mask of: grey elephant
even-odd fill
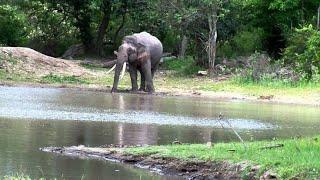
[[[117,62],[115,66],[115,72],[113,86],[111,92],[116,92],[120,78],[121,68],[122,70],[122,76],[125,71],[127,62],[128,63],[130,76],[131,77],[132,91],[138,91],[137,76],[137,71],[139,71],[141,75],[141,82],[139,91],[146,91],[150,93],[154,92],[153,78],[161,59],[163,51],[163,46],[159,39],[146,32],[138,33],[124,37],[123,41],[117,52],[115,51],[116,56],[117,54]]]

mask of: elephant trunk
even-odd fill
[[[117,62],[115,70],[114,80],[113,85],[112,92],[113,92],[117,91],[118,85],[120,81],[123,77],[126,69],[126,62]],[[120,75],[121,72],[121,77]]]

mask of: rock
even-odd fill
[[[208,74],[208,72],[206,71],[198,71],[197,75],[200,76],[207,76]]]
[[[207,142],[206,146],[207,144],[207,148],[208,146],[209,148],[213,147],[213,146],[212,142]]]
[[[85,50],[85,48],[83,44],[76,44],[71,46],[70,46],[67,51],[63,54],[62,58],[65,59],[73,59],[75,56],[79,56],[84,54]]]
[[[265,180],[278,179],[276,174],[270,171],[268,171],[264,173],[260,178],[260,180]]]
[[[267,96],[261,96],[257,99],[264,100],[270,100],[274,98],[274,95],[269,95]]]

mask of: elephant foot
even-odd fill
[[[145,91],[149,93],[147,94],[152,94],[156,91],[153,89],[148,89]]]
[[[138,89],[136,88],[132,88],[130,92],[133,93],[139,92],[138,91]]]
[[[147,90],[144,88],[139,88],[139,91],[145,92]]]
[[[111,93],[115,93],[119,91],[115,88],[112,88]]]

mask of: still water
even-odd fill
[[[253,103],[249,103],[237,101],[219,101],[201,98],[165,97],[160,97],[147,95],[115,94],[72,90],[67,89],[0,87],[0,178],[6,175],[13,175],[17,173],[23,173],[33,178],[43,177],[47,178],[70,179],[170,179],[174,177],[159,176],[152,173],[125,165],[97,160],[80,159],[60,156],[39,151],[39,147],[54,146],[70,146],[75,145],[98,146],[106,144],[123,144],[127,145],[144,144],[154,145],[159,144],[168,144],[175,140],[185,143],[199,143],[229,141],[238,141],[230,127],[234,128],[246,141],[279,138],[289,138],[297,136],[312,136],[318,134],[320,127],[320,109],[316,107]],[[223,114],[223,118],[219,120],[219,114]]]

